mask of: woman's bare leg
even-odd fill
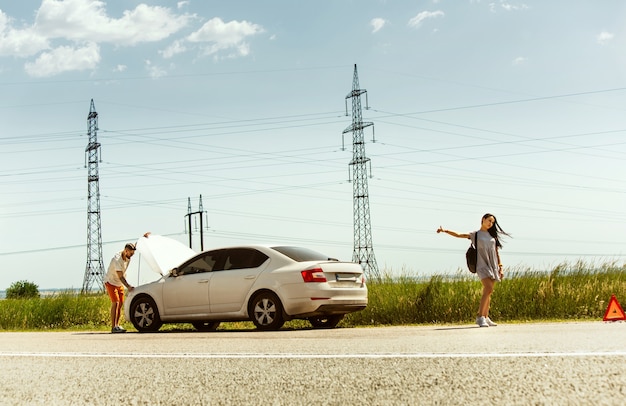
[[[488,317],[489,313],[490,303],[490,298],[495,286],[495,280],[489,278],[485,278],[481,280],[483,286],[483,290],[478,312],[478,316]]]

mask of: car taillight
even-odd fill
[[[314,269],[305,270],[301,271],[301,272],[304,282],[327,282],[327,280],[321,268],[316,268]]]

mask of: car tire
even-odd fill
[[[130,315],[132,323],[139,333],[150,332],[157,332],[162,325],[162,322],[160,318],[158,309],[153,299],[147,296],[141,296],[133,300],[130,309]]]
[[[263,291],[253,296],[249,303],[248,310],[249,316],[256,327],[260,330],[278,330],[284,325],[283,309],[282,305],[278,297],[273,293],[269,291]]]
[[[330,329],[335,328],[338,324],[344,317],[344,315],[332,315],[328,316],[322,316],[312,317],[308,319],[311,324],[314,328],[321,329]]]
[[[191,323],[196,330],[202,332],[207,332],[216,331],[220,323],[219,321],[215,322],[216,321],[196,321]]]

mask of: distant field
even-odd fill
[[[626,306],[626,264],[609,263],[594,267],[580,262],[573,264],[563,264],[556,267],[550,272],[539,272],[528,269],[518,269],[506,270],[506,278],[497,285],[492,296],[490,316],[495,321],[570,320],[596,320],[602,318],[612,295],[616,295],[619,302]],[[368,282],[368,305],[366,309],[349,315],[341,322],[340,327],[388,325],[470,323],[474,321],[481,294],[481,285],[475,276],[466,271],[459,271],[458,275],[448,276],[436,275],[426,278],[416,278],[409,275],[401,277],[386,277]],[[0,300],[0,330],[108,329],[110,302],[104,293],[82,295],[75,291],[42,291],[41,298]],[[308,326],[307,321],[293,321],[286,325],[293,328]],[[224,323],[221,329],[238,328],[237,324]],[[170,326],[166,328],[192,328],[189,326]]]
[[[72,290],[66,289],[42,289],[44,290],[39,290],[40,296],[43,297],[47,297],[64,292],[69,292]],[[5,299],[6,297],[6,291],[4,290],[0,290],[0,299]],[[75,290],[76,294],[80,292],[80,290]]]

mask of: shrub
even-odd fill
[[[39,298],[38,285],[31,282],[25,281],[19,281],[13,283],[6,291],[6,298],[9,299],[32,298]]]

